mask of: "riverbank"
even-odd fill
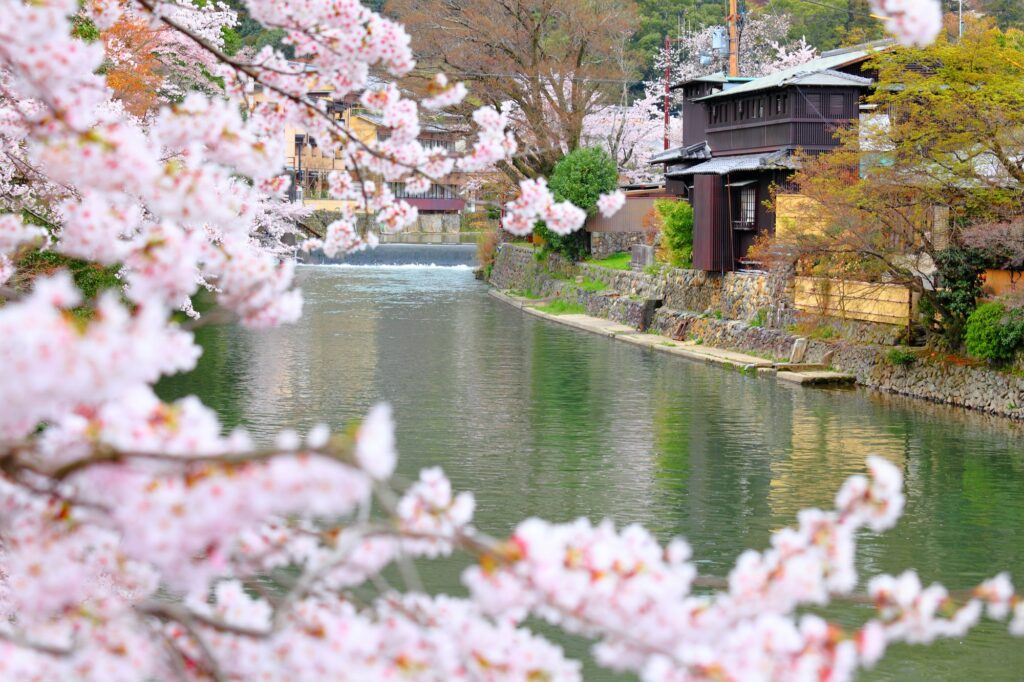
[[[730,350],[708,346],[692,341],[675,341],[666,336],[649,330],[645,332],[604,318],[595,317],[582,313],[553,313],[544,311],[539,301],[491,289],[490,295],[531,315],[577,329],[605,336],[637,346],[701,362],[718,365],[744,372],[753,372],[778,375],[781,380],[799,384],[834,384],[853,383],[856,379],[851,375],[833,371],[822,365],[804,363],[796,366]]]
[[[842,374],[851,375],[858,384],[874,389],[965,408],[1024,421],[1024,377],[916,349],[895,349],[891,344],[900,331],[884,325],[853,324],[835,319],[827,329],[840,329],[840,338],[809,338],[790,331],[796,313],[787,304],[785,284],[766,275],[731,273],[720,279],[699,271],[672,269],[650,274],[604,268],[591,264],[573,264],[554,256],[541,263],[531,248],[504,243],[497,253],[489,282],[497,289],[524,295],[526,301],[560,300],[577,307],[587,317],[604,319],[631,331],[617,333],[617,339],[666,351],[676,348],[676,354],[699,353],[704,360],[711,349],[738,353],[767,363],[787,361],[798,338],[807,345],[801,362],[824,365]],[[553,315],[562,323],[583,321]],[[530,304],[519,305],[529,312]]]

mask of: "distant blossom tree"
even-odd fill
[[[659,174],[650,166],[650,158],[664,148],[665,126],[663,104],[663,94],[649,88],[645,95],[634,100],[630,106],[616,105],[604,105],[585,117],[581,139],[582,146],[601,146],[617,162],[620,173],[631,182],[642,182],[656,179]],[[682,121],[678,115],[670,115],[667,134],[670,142],[681,140]]]
[[[420,146],[418,109],[458,105],[466,90],[439,77],[418,106],[392,85],[370,86],[371,68],[399,79],[414,67],[408,36],[401,27],[350,0],[246,2],[253,20],[284,32],[303,63],[296,66],[268,47],[248,59],[226,55],[206,16],[216,5],[138,0],[130,8],[209,54],[225,89],[216,98],[192,91],[143,120],[126,112],[101,74],[106,44],[77,37],[78,0],[0,0],[0,287],[0,646],[0,680],[579,680],[581,667],[554,645],[523,627],[530,615],[593,638],[598,663],[652,680],[849,679],[857,668],[871,666],[892,642],[924,643],[965,633],[984,613],[1024,635],[1024,605],[1004,573],[960,594],[922,584],[915,573],[872,577],[868,589],[876,613],[860,627],[844,628],[803,610],[852,594],[857,532],[892,527],[905,504],[899,470],[877,457],[838,490],[834,509],[801,511],[796,527],[775,532],[770,549],[743,552],[726,581],[700,576],[684,539],[661,545],[641,527],[525,519],[508,538],[488,538],[471,527],[474,500],[432,467],[399,490],[390,482],[397,459],[391,411],[379,404],[351,431],[280,432],[272,444],[256,446],[244,431],[225,432],[212,410],[193,397],[166,404],[151,389],[160,376],[192,369],[200,352],[191,330],[224,314],[253,329],[288,323],[301,314],[301,296],[274,240],[286,180],[279,174],[285,130],[303,129],[340,162],[329,190],[347,206],[319,245],[329,252],[357,250],[414,220],[416,212],[366,175],[426,190],[432,178],[491,166],[517,151],[505,111],[486,106],[475,113],[476,137],[465,154]],[[36,277],[27,288],[11,284],[25,252],[40,249],[86,264],[119,267],[122,287],[86,299],[66,269]],[[539,220],[566,234],[581,227],[584,211],[554,198],[540,178],[526,181],[505,215],[505,228],[523,234]],[[393,132],[385,141],[364,142],[308,95],[310,74],[339,94],[355,93]],[[474,559],[462,575],[468,596],[425,595],[410,559],[445,556],[458,549]],[[204,286],[218,305],[209,317],[182,323],[176,312]],[[84,8],[100,31],[116,24],[125,8],[115,3],[88,2]],[[597,208],[607,214],[622,206],[622,194],[598,196]],[[375,232],[356,231],[356,210],[376,215]],[[405,590],[389,586],[380,572],[395,564]]]

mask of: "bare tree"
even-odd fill
[[[631,33],[637,20],[633,0],[389,0],[387,12],[400,18],[414,37],[414,51],[427,72],[440,69],[472,86],[470,100],[499,106],[509,103],[516,114],[520,153],[502,169],[511,176],[534,177],[547,174],[561,156],[579,146],[585,116],[595,110],[604,95],[617,92],[630,73],[628,61],[622,58],[622,37]]]

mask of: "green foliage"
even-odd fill
[[[664,243],[669,252],[671,264],[677,267],[691,267],[692,263],[693,235],[693,226],[694,222],[693,209],[689,202],[681,200],[659,200],[655,202],[655,207],[661,220]]]
[[[790,16],[791,22],[788,38],[792,40],[798,40],[802,37],[821,51],[884,37],[882,23],[870,17],[870,9],[867,0],[830,0],[830,2],[812,3],[801,0],[772,0],[766,11],[773,13],[784,13]]]
[[[664,46],[665,36],[675,37],[682,28],[696,30],[713,25],[724,24],[726,14],[724,5],[718,0],[635,0],[639,20],[632,41],[637,60],[647,79],[657,79],[661,74],[654,68],[654,58]]]
[[[1018,350],[1024,346],[1024,309],[1007,309],[1002,303],[990,302],[978,306],[967,319],[965,333],[965,345],[970,355],[997,363],[1010,362]]]
[[[583,282],[577,285],[582,290],[592,293],[602,291],[608,288],[604,282],[590,278],[584,278]]]
[[[917,355],[906,349],[898,347],[890,349],[886,357],[887,362],[891,365],[905,367],[910,365],[916,361]]]
[[[583,314],[587,311],[584,306],[578,303],[573,303],[558,299],[548,304],[536,306],[535,309],[542,312],[554,315],[575,314]]]
[[[834,327],[826,325],[824,326],[819,326],[810,332],[809,338],[825,340],[833,338],[838,335]]]
[[[939,251],[936,257],[940,288],[934,295],[935,303],[942,314],[942,326],[946,340],[951,349],[959,347],[966,321],[975,309],[977,300],[982,294],[982,275],[990,260],[990,256],[978,249],[951,247]]]
[[[611,255],[603,259],[593,259],[586,261],[590,264],[612,269],[623,270],[629,270],[632,257],[629,252],[621,252]]]
[[[767,311],[764,309],[758,309],[749,323],[750,327],[760,328],[765,326],[767,322]]]
[[[50,251],[33,250],[28,252],[16,262],[17,271],[16,280],[26,284],[38,276],[48,274],[59,269],[66,269],[72,274],[74,281],[86,300],[91,300],[100,292],[106,289],[120,289],[122,284],[116,275],[120,266],[102,267],[94,263],[72,258]]]
[[[71,33],[74,37],[82,40],[88,43],[94,42],[100,38],[100,32],[91,19],[80,14],[76,14],[71,18],[72,28]]]
[[[986,15],[994,18],[1000,28],[1005,30],[1012,27],[1024,30],[1024,4],[1019,0],[979,0],[980,9]]]
[[[522,290],[514,290],[514,289],[507,292],[513,296],[535,300],[542,298],[542,296],[535,292],[530,289]]]
[[[604,149],[596,147],[578,148],[564,157],[556,164],[548,181],[549,186],[558,201],[569,201],[591,215],[595,213],[597,200],[601,194],[616,189],[618,180],[617,164]],[[582,260],[587,254],[587,233],[582,229],[565,236],[556,234],[539,223],[535,230],[545,241],[550,249],[574,261]]]

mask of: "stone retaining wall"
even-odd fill
[[[602,259],[619,252],[628,251],[634,244],[647,244],[650,236],[650,232],[638,231],[631,232],[590,232],[590,245],[591,255],[597,259]]]
[[[892,347],[810,339],[804,361],[815,363],[822,361],[827,352],[833,353],[831,364],[835,369],[856,375],[858,383],[879,390],[982,411],[1016,419],[1024,419],[1024,377],[981,367],[919,358],[908,365],[895,365],[888,358]],[[689,312],[660,308],[655,313],[650,329],[678,340],[699,340],[706,345],[744,351],[777,360],[787,359],[797,337],[783,330],[751,327],[737,320],[720,320]]]
[[[543,297],[558,297],[582,304],[590,315],[604,317],[644,330],[649,329],[679,340],[698,340],[707,345],[741,351],[773,359],[787,359],[797,336],[777,326],[754,327],[747,322],[766,306],[766,300],[778,294],[780,283],[768,280],[768,276],[737,273],[723,277],[698,271],[673,269],[656,276],[627,271],[617,271],[585,264],[577,266],[551,255],[546,264],[538,261],[531,250],[506,244],[500,247],[491,276],[491,284],[502,289],[529,290]],[[1024,419],[1024,377],[980,367],[919,358],[908,365],[895,365],[887,359],[892,347],[838,340],[809,339],[805,361],[818,363],[831,351],[833,368],[856,375],[859,384],[885,391],[973,409],[1016,419]],[[587,292],[574,285],[576,273],[608,284],[611,291]],[[830,318],[828,323],[848,335],[850,328]],[[714,316],[720,310],[723,320]],[[730,314],[741,319],[726,319]]]

